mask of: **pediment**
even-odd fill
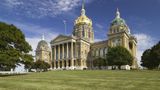
[[[72,37],[63,35],[60,35],[58,36],[54,39],[51,41],[51,44],[58,42],[64,41],[72,39]]]

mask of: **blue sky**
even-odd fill
[[[49,42],[50,40],[55,38],[58,34],[64,34],[64,26],[63,21],[65,20],[67,23],[67,35],[71,34],[73,30],[74,20],[80,15],[81,5],[82,0],[0,0],[0,21],[15,25],[19,28],[25,33],[26,39],[32,46],[35,51],[36,46],[38,42],[41,38],[41,35],[44,33],[47,41]],[[85,3],[86,1],[85,7],[87,16],[93,21],[93,26],[95,34],[95,39],[96,41],[103,40],[107,39],[106,33],[107,34],[110,23],[114,18],[115,16],[116,8],[120,8],[119,9],[121,13],[121,17],[124,18],[131,30],[131,33],[135,35],[137,37],[138,41],[138,48],[137,57],[140,61],[140,57],[142,53],[145,49],[149,48],[160,40],[160,0],[86,0]]]

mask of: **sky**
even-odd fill
[[[9,24],[13,24],[22,30],[26,37],[26,39],[30,44],[32,46],[33,50],[32,54],[35,55],[34,51],[35,51],[37,44],[41,39],[42,34],[46,35],[45,36],[45,39],[48,43],[58,35],[61,34],[65,34],[65,29],[63,20],[64,21],[66,21],[67,29],[66,28],[67,33],[66,34],[69,35],[72,33],[75,19],[80,15],[82,0],[0,0],[0,20],[1,22],[5,22]],[[119,8],[121,15],[122,18],[124,19],[131,30],[131,33],[137,37],[138,43],[137,57],[139,62],[143,51],[151,47],[155,44],[160,40],[160,0],[85,0],[85,4],[86,14],[92,21],[93,23],[93,27],[95,34],[95,41],[105,40],[108,38],[107,35],[111,21],[115,18],[116,9]]]

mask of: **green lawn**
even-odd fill
[[[97,71],[99,70],[95,70],[93,71],[52,71],[40,73],[31,73],[27,75],[23,75],[4,77],[0,77],[0,90],[160,90],[160,71],[111,71],[103,70]]]

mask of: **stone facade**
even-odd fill
[[[97,57],[101,57],[101,58],[105,57],[105,56],[107,53],[107,48],[110,47],[120,46],[124,47],[129,50],[132,55],[134,58],[134,60],[132,62],[132,66],[130,67],[135,68],[137,68],[138,67],[137,62],[136,56],[137,50],[137,40],[130,32],[130,30],[125,21],[125,20],[120,17],[120,13],[118,9],[117,10],[115,19],[111,22],[110,26],[109,31],[107,34],[108,38],[108,40],[102,41],[95,43],[94,42],[91,46],[92,58],[95,59]]]
[[[44,36],[42,36],[42,40],[41,41],[40,40],[36,49],[36,61],[39,60],[45,61],[46,62],[52,66],[51,55],[51,51],[50,47],[49,47],[47,42],[44,40]]]
[[[120,17],[120,13],[119,10],[117,10],[115,19],[111,22],[110,26],[109,31],[107,34],[108,38],[108,40],[101,41],[97,42],[94,42],[94,33],[91,19],[88,18],[85,13],[84,5],[82,5],[81,15],[76,19],[74,25],[73,32],[71,36],[64,35],[60,35],[58,36],[50,42],[51,46],[51,56],[50,56],[53,63],[53,69],[58,70],[66,69],[67,70],[72,70],[76,69],[78,70],[89,69],[93,67],[93,60],[98,57],[105,58],[107,54],[108,47],[122,46],[126,48],[130,51],[134,58],[132,65],[132,68],[136,68],[137,67],[136,54],[137,45],[137,41],[135,37],[131,35],[130,30],[125,21],[125,20]],[[38,57],[40,56],[37,53]],[[49,57],[48,60],[50,60]]]

